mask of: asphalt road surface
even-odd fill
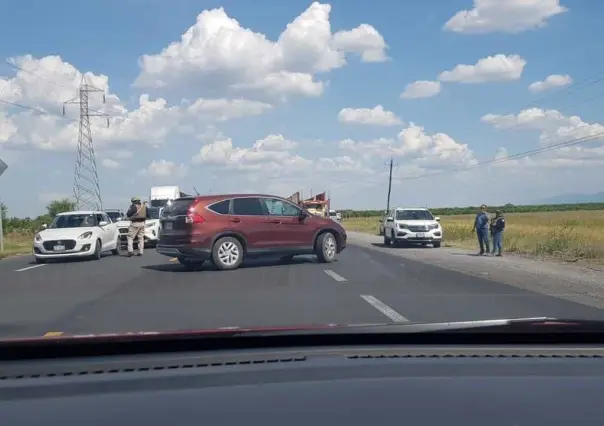
[[[109,255],[98,261],[75,261],[38,265],[28,256],[0,260],[0,338],[138,331],[158,331],[208,328],[339,323],[343,324],[418,321],[451,321],[548,316],[604,319],[604,310],[524,290],[484,278],[453,271],[359,246],[349,245],[335,263],[321,264],[312,256],[304,256],[287,263],[274,259],[254,261],[235,271],[223,272],[206,267],[199,271],[186,271],[180,264],[149,249],[142,257],[129,258]]]

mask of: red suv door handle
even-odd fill
[[[279,220],[271,220],[271,223],[276,224],[280,224],[283,223]]]
[[[241,220],[238,218],[232,218],[230,221],[230,222],[239,223]]]

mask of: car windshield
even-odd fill
[[[262,14],[248,1],[116,1],[2,2],[3,52],[0,77],[0,339],[52,332],[77,334],[335,324],[464,321],[538,316],[604,318],[604,95],[604,74],[599,72],[604,1],[570,0],[345,1],[282,1]]]
[[[150,200],[150,207],[156,207],[158,208],[163,207],[169,204],[170,204],[171,200],[167,199],[152,199],[154,200]]]
[[[111,212],[106,212],[106,213],[113,222],[117,222],[121,220],[122,218],[122,216],[120,212],[119,212],[109,211]]]
[[[147,207],[147,219],[159,219],[160,208]]]
[[[69,214],[67,215],[60,215],[55,218],[52,222],[49,227],[51,229],[76,228],[89,227],[97,226],[97,222],[94,214]]]
[[[396,220],[433,220],[434,218],[430,212],[426,210],[398,210],[396,213]]]

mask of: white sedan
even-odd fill
[[[37,263],[43,263],[49,259],[84,257],[99,260],[103,252],[112,252],[115,256],[120,254],[119,236],[116,224],[112,222],[106,213],[99,211],[75,211],[58,214],[50,225],[39,232],[34,236],[33,253]]]

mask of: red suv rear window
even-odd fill
[[[170,213],[168,214],[175,216],[186,215],[190,206],[192,205],[196,198],[180,198],[173,201],[171,205],[164,210],[164,214]]]

